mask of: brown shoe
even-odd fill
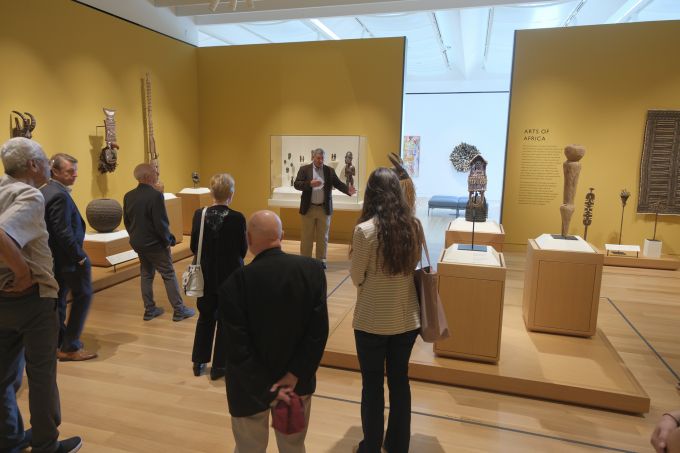
[[[80,350],[70,352],[58,351],[57,354],[57,358],[61,361],[83,361],[93,359],[99,355],[96,353],[89,352],[83,349],[78,349]]]

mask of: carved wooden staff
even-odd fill
[[[564,181],[564,186],[563,203],[560,207],[560,211],[562,219],[561,235],[561,239],[575,239],[572,237],[568,236],[569,225],[574,211],[574,199],[579,176],[581,169],[581,163],[579,162],[585,153],[585,148],[578,145],[568,145],[564,151],[565,157],[568,159],[563,163]]]
[[[147,72],[145,76],[146,96],[146,112],[147,116],[148,138],[149,163],[154,169],[158,176],[158,180],[156,184],[156,188],[161,191],[163,191],[163,184],[160,180],[160,170],[157,150],[155,142],[152,115],[151,88],[151,83],[149,74]]]

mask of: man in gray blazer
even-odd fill
[[[334,187],[351,197],[356,191],[354,187],[349,187],[338,178],[333,168],[323,164],[325,152],[320,147],[312,151],[312,163],[301,167],[298,172],[294,185],[295,189],[302,191],[300,209],[302,230],[301,234],[300,255],[311,257],[313,244],[316,241],[316,258],[322,261],[324,269],[326,268],[326,256],[331,217],[333,211],[332,198],[332,191]]]

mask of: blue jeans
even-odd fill
[[[57,449],[58,427],[60,423],[60,407],[56,376],[57,318],[55,299],[41,298],[37,292],[28,296],[13,298],[0,297],[0,398],[0,451],[10,451],[23,440],[24,425],[16,400],[16,391],[21,382],[24,357],[28,378],[30,419],[33,432],[32,451],[36,453],[53,452]]]
[[[91,265],[88,258],[82,266],[76,265],[74,271],[57,271],[55,276],[59,286],[58,300],[59,332],[58,345],[62,351],[67,352],[77,351],[84,346],[80,340],[92,300]],[[72,296],[72,304],[68,324],[66,320],[67,295],[70,289]]]
[[[408,452],[410,440],[411,397],[408,373],[408,365],[412,349],[418,334],[418,330],[392,335],[377,335],[355,330],[355,339],[358,359],[360,364],[362,379],[361,421],[364,438],[359,445],[359,453],[379,453],[382,445],[390,453]],[[384,381],[385,369],[389,390],[389,400],[390,406],[387,430],[383,444],[384,422]]]

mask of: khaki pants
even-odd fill
[[[331,220],[331,216],[325,214],[324,206],[319,206],[311,205],[309,209],[305,215],[301,215],[301,232],[300,255],[311,257],[313,242],[316,242],[316,251],[315,258],[321,260],[325,260]]]
[[[232,429],[236,444],[234,453],[265,453],[268,445],[269,427],[269,417],[271,410],[267,410],[251,416],[245,417],[231,417]],[[300,396],[304,405],[305,417],[305,430],[300,433],[289,435],[282,434],[275,430],[277,446],[280,453],[305,453],[305,448],[304,443],[309,423],[311,407],[311,395]]]

